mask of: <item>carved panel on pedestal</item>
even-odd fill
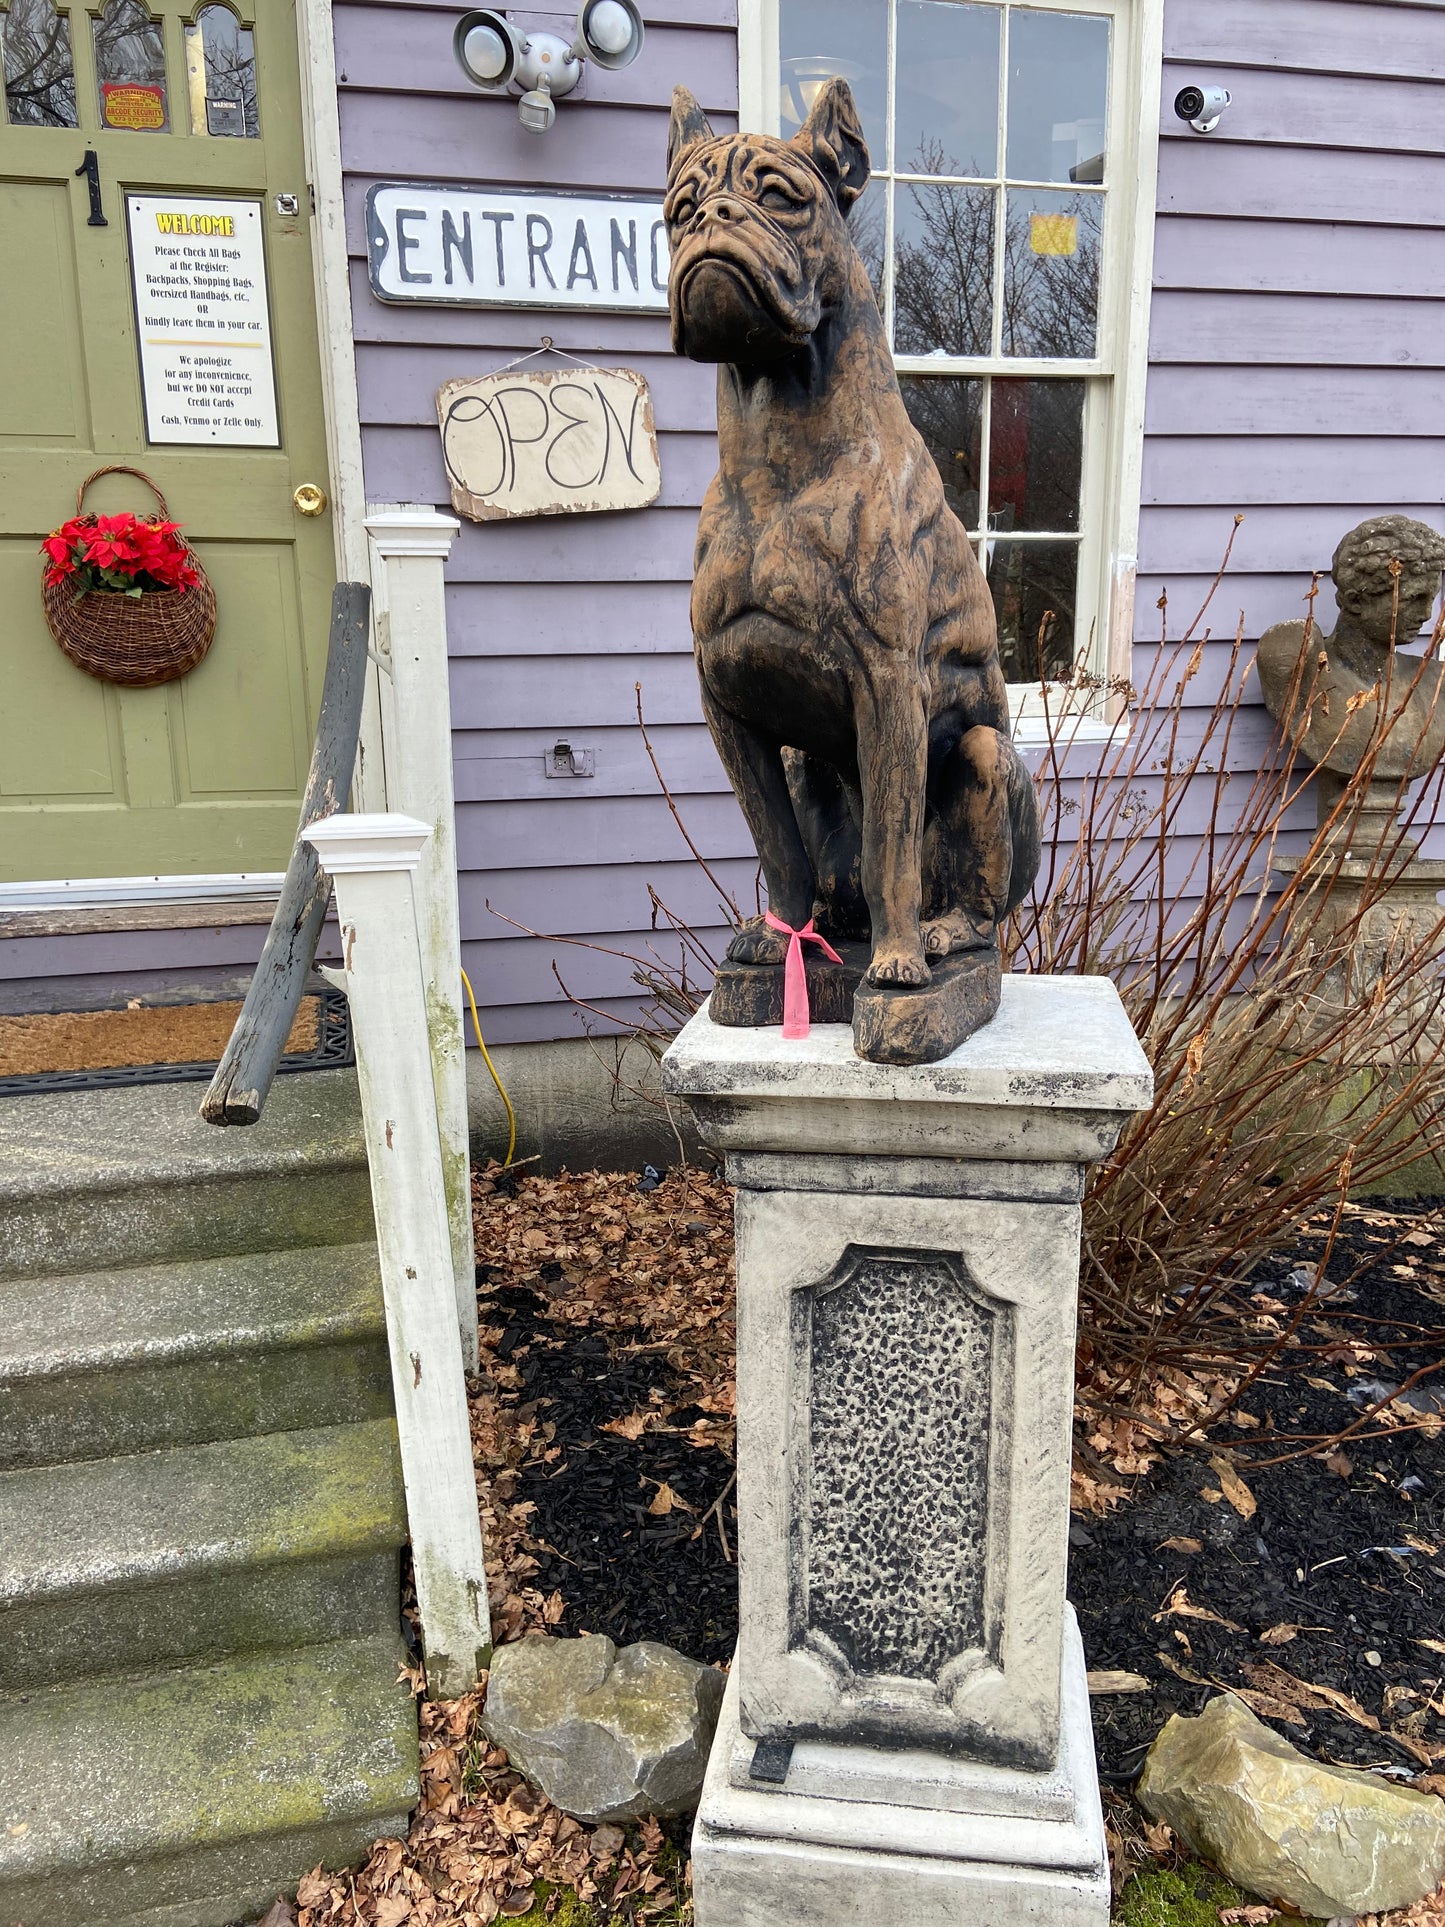
[[[806,1389],[807,1409],[794,1419],[806,1431],[807,1451],[798,1455],[793,1517],[799,1540],[792,1597],[793,1641],[822,1653],[854,1675],[887,1675],[934,1683],[952,1660],[990,1645],[987,1583],[990,1456],[996,1355],[1010,1340],[1010,1308],[980,1290],[956,1254],[850,1248],[830,1277],[794,1298],[795,1385]]]

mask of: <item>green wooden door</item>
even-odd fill
[[[320,691],[334,560],[330,512],[303,517],[293,497],[305,484],[328,490],[302,137],[295,16],[287,0],[242,0],[244,14],[219,4],[111,0],[99,13],[46,0],[0,0],[6,103],[0,134],[0,881],[280,870],[288,860]],[[262,235],[274,366],[276,423],[257,430],[279,446],[231,446],[209,428],[203,441],[167,445],[152,386],[148,437],[131,272],[127,195],[222,198]],[[41,613],[39,540],[72,512],[78,483],[104,462],[130,462],[152,475],[203,561],[216,590],[220,619],[210,655],[186,677],[156,689],[122,690],[74,668],[51,640]],[[97,485],[87,506],[150,508],[140,484],[112,476]],[[85,155],[92,152],[103,225],[94,224]]]

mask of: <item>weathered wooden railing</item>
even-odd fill
[[[218,1126],[255,1124],[259,1119],[302,999],[324,922],[331,889],[303,832],[312,824],[345,808],[350,790],[358,742],[368,656],[371,592],[366,583],[337,583],[333,595],[330,637],[319,721],[297,836],[268,935],[239,1017],[201,1105],[202,1117]]]

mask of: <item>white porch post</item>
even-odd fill
[[[444,568],[459,521],[428,506],[402,506],[369,512],[366,523],[371,542],[378,650],[391,675],[390,702],[382,699],[388,804],[421,820],[432,833],[417,867],[416,905],[442,1151],[458,1321],[467,1370],[478,1368],[475,1262],[470,1203],[469,1141],[464,1043]]]
[[[337,814],[303,832],[334,884],[345,972],[354,1029],[406,1496],[430,1695],[448,1698],[471,1689],[491,1650],[489,1613],[459,1333],[427,1006],[412,880],[432,835],[428,825],[399,814]]]

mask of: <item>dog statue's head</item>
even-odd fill
[[[696,361],[760,364],[777,361],[806,343],[818,326],[826,306],[845,292],[856,256],[842,222],[869,178],[869,158],[850,88],[836,77],[819,92],[804,126],[791,141],[753,134],[715,136],[692,93],[680,86],[674,89],[668,153],[668,188],[664,209],[671,251],[669,298],[674,349]]]

